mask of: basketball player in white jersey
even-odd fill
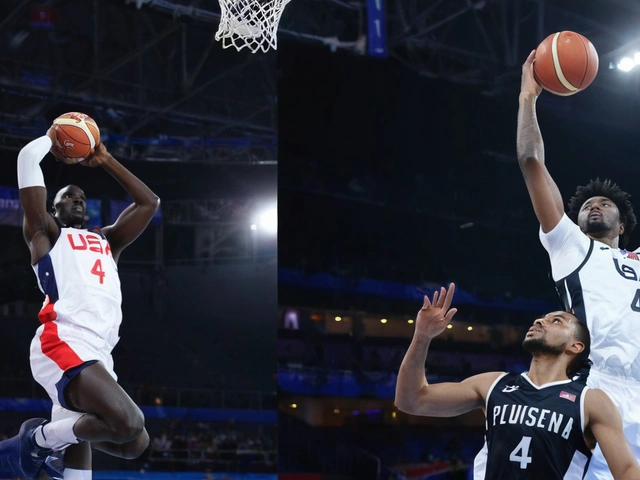
[[[625,435],[636,458],[640,459],[640,262],[636,252],[624,250],[637,221],[627,194],[609,181],[593,181],[577,190],[569,203],[569,212],[565,215],[562,197],[545,164],[544,146],[535,111],[536,100],[542,90],[534,79],[532,68],[534,57],[533,51],[523,65],[518,117],[517,144],[518,159],[540,226],[540,240],[550,256],[552,275],[564,307],[590,328],[592,342],[591,357],[592,365],[587,377],[587,385],[600,388],[609,394],[621,412]],[[603,459],[601,450],[596,449],[586,478],[590,480],[611,478]]]
[[[38,317],[41,323],[31,344],[30,364],[35,380],[43,386],[50,396],[53,403],[51,422],[34,418],[24,423],[18,436],[0,443],[0,464],[5,466],[8,457],[15,474],[21,478],[32,479],[42,470],[45,459],[53,453],[66,450],[64,480],[91,480],[91,447],[122,458],[138,458],[150,443],[142,412],[116,381],[111,353],[119,339],[118,332],[122,317],[121,306],[121,292],[117,263],[124,248],[135,240],[149,224],[159,205],[159,198],[141,181],[114,158],[101,143],[95,149],[95,153],[80,164],[89,167],[100,166],[119,182],[134,202],[123,211],[114,224],[101,229],[87,230],[83,228],[86,207],[85,194],[78,186],[69,185],[55,195],[52,212],[46,211],[47,192],[39,163],[50,150],[58,159],[69,162],[56,152],[53,126],[46,135],[30,142],[19,152],[17,168],[20,199],[24,212],[24,237],[30,249],[32,264],[46,301]]]
[[[414,336],[401,365],[397,380],[395,404],[400,410],[410,414],[435,417],[453,417],[481,407],[486,415],[486,443],[474,462],[474,480],[582,480],[595,442],[600,446],[615,478],[621,480],[640,479],[640,468],[624,437],[620,415],[615,405],[602,390],[589,388],[583,383],[569,378],[584,354],[588,352],[589,332],[585,325],[569,312],[551,312],[535,320],[525,337],[523,345],[533,356],[529,372],[521,374],[491,372],[472,376],[458,383],[428,384],[425,374],[425,364],[430,341],[444,331],[458,309],[450,308],[456,285],[452,284],[434,293],[432,301],[425,295],[423,307],[416,317]]]

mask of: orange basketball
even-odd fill
[[[71,159],[78,158],[85,159],[93,153],[95,148],[100,142],[100,131],[95,121],[86,114],[78,112],[70,112],[59,116],[53,122],[56,131],[56,135],[59,145],[58,151],[63,155]]]
[[[593,81],[597,74],[599,63],[597,51],[588,39],[577,33],[569,31],[563,31],[548,36],[538,47],[535,54],[535,61],[533,65],[533,71],[536,81],[546,90],[554,94],[564,96],[572,95],[587,88]]]

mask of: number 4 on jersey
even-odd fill
[[[523,436],[521,441],[511,453],[509,459],[511,461],[520,463],[520,469],[527,469],[528,464],[532,462],[532,458],[528,455],[531,441],[531,437]]]
[[[631,308],[633,311],[640,312],[640,289],[638,289],[633,299],[631,304]]]
[[[99,276],[100,280],[100,284],[104,284],[104,278],[105,274],[102,268],[101,260],[97,259],[92,268],[91,271],[92,274]]]

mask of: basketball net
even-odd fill
[[[248,48],[253,54],[260,50],[267,52],[270,48],[277,49],[277,31],[279,22],[284,9],[291,0],[219,0],[221,11],[220,25],[214,39],[221,41],[223,48],[235,47],[239,51],[244,48]]]

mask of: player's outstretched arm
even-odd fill
[[[152,190],[112,156],[103,144],[98,144],[93,155],[80,164],[85,166],[94,167],[100,165],[120,183],[134,202],[124,210],[113,225],[105,227],[101,230],[109,241],[114,260],[117,261],[120,253],[142,233],[152,219],[160,204],[160,199]]]
[[[544,144],[537,120],[535,107],[536,101],[542,89],[535,79],[533,73],[533,66],[535,51],[533,51],[522,66],[522,79],[519,100],[517,135],[517,156],[534,209],[543,231],[547,233],[557,225],[564,213],[562,197],[556,184],[550,175],[545,165],[544,150]]]
[[[50,251],[53,243],[58,236],[59,228],[47,210],[46,205],[47,193],[40,163],[44,157],[50,150],[52,146],[53,130],[49,129],[46,135],[32,141],[20,150],[17,161],[17,171],[20,201],[24,212],[23,232],[25,240],[31,251],[31,262],[34,266],[40,259]]]
[[[448,289],[442,288],[439,292],[435,292],[432,301],[425,295],[423,306],[416,318],[414,336],[401,365],[397,379],[395,405],[403,412],[416,415],[447,417],[458,415],[483,405],[489,387],[499,373],[482,374],[471,377],[459,383],[445,383],[429,385],[426,379],[424,367],[430,342],[445,329],[458,309],[449,309],[456,286],[452,283]]]
[[[588,416],[587,424],[603,453],[614,479],[619,480],[640,480],[640,468],[623,433],[621,416],[616,406],[604,391],[597,389],[588,389],[585,394],[585,412]]]

